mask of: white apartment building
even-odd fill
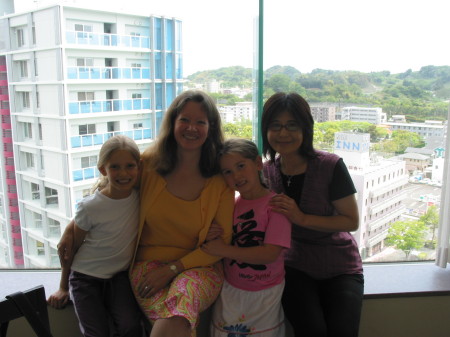
[[[414,123],[392,122],[385,122],[384,124],[389,127],[391,131],[395,131],[400,130],[412,132],[416,133],[425,139],[429,137],[446,137],[446,133],[447,127],[446,125],[447,121],[443,122],[439,121],[425,121],[425,123]]]
[[[360,219],[359,229],[353,234],[358,244],[362,257],[366,258],[381,251],[384,246],[384,242],[391,224],[399,220],[401,216],[405,211],[405,207],[402,202],[405,197],[404,189],[409,180],[404,161],[393,159],[388,160],[382,159],[378,161],[370,157],[369,150],[370,134],[335,133],[335,141],[334,152],[342,157],[349,171],[356,188]]]
[[[64,228],[73,216],[77,202],[86,195],[99,174],[96,168],[98,151],[105,140],[116,134],[124,134],[133,138],[143,150],[156,135],[165,109],[183,89],[181,37],[181,21],[171,18],[85,9],[74,6],[54,5],[28,12],[7,15],[0,18],[0,109],[2,121],[0,160],[0,267],[24,268],[59,267],[56,245]]]
[[[219,106],[219,112],[223,123],[234,123],[243,120],[253,120],[254,106],[253,102],[237,102],[236,105],[230,106]]]
[[[356,122],[368,122],[375,125],[384,124],[387,119],[387,114],[382,112],[382,108],[352,107],[345,107],[336,115],[340,116],[340,120],[348,120]]]

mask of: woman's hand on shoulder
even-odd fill
[[[291,198],[284,194],[277,194],[271,198],[270,203],[269,203],[273,211],[284,215],[293,223],[300,225],[304,223],[306,216],[299,208],[295,200]]]

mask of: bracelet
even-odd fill
[[[173,271],[177,276],[179,273],[177,266],[175,264],[171,264],[169,267],[171,271]]]

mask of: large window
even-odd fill
[[[252,112],[265,99],[276,91],[296,91],[309,101],[317,123],[315,146],[335,152],[334,142],[337,129],[325,126],[334,120],[370,121],[371,127],[355,126],[351,131],[368,131],[371,135],[368,161],[385,169],[384,173],[357,174],[360,167],[358,162],[348,163],[360,185],[361,227],[355,234],[366,262],[387,261],[410,261],[433,260],[439,232],[446,225],[441,198],[450,187],[445,175],[443,160],[446,152],[433,152],[423,161],[420,156],[401,156],[416,148],[427,148],[427,138],[446,134],[448,102],[450,98],[449,70],[450,50],[445,42],[448,23],[444,1],[432,0],[425,2],[399,2],[383,0],[363,6],[360,0],[332,1],[281,0],[264,2],[263,33],[263,49],[259,50],[258,1],[236,1],[219,2],[203,0],[184,1],[168,0],[148,4],[137,0],[130,0],[116,8],[111,4],[109,11],[120,11],[127,6],[134,11],[149,12],[166,17],[178,17],[182,22],[182,43],[165,37],[163,33],[179,31],[179,27],[169,27],[164,19],[155,19],[157,26],[152,37],[152,43],[156,49],[163,49],[165,44],[171,44],[173,53],[182,50],[182,64],[178,69],[186,80],[184,88],[199,87],[216,96],[224,122],[242,120],[242,111],[236,108],[236,101],[250,101]],[[437,212],[440,222],[427,226],[427,233],[422,246],[401,246],[398,241],[388,239],[390,228],[399,222],[411,223],[426,220],[423,216],[434,208]],[[179,59],[161,52],[153,64],[152,73],[156,79],[153,89],[152,103],[158,111],[155,118],[158,126],[165,106],[171,99],[162,83],[168,77],[166,65]],[[394,134],[396,125],[400,131],[411,131],[411,138],[419,136],[409,149],[380,144]],[[79,38],[94,36],[94,26],[82,20],[72,26]],[[77,67],[93,67],[94,55],[75,55]],[[93,87],[78,88],[78,101],[94,100]],[[80,123],[79,135],[96,134],[95,124]],[[258,113],[252,115],[253,132],[249,136],[258,141]],[[106,123],[108,132],[120,130],[116,117]],[[25,92],[22,98],[23,108],[30,108],[29,98]],[[441,147],[450,151],[448,138],[435,149]],[[147,125],[139,121],[132,124],[134,129]],[[235,78],[246,72],[250,75],[239,81]],[[134,68],[143,64],[128,62]],[[132,94],[132,99],[138,99],[141,94]],[[80,1],[79,5],[88,5],[89,1]],[[19,70],[23,74],[26,68],[22,64]],[[263,63],[259,65],[257,56],[262,57]],[[422,124],[431,120],[435,121],[428,126]],[[136,38],[141,33],[129,33]],[[85,164],[90,165],[90,159],[85,159]]]

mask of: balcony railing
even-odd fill
[[[69,102],[69,114],[95,113],[117,111],[124,111],[141,110],[150,109],[150,98],[142,98],[140,99],[131,99],[121,100],[117,99],[113,100],[95,101],[85,101]]]
[[[147,36],[124,35],[101,33],[84,32],[72,31],[66,31],[66,40],[68,44],[86,45],[95,46],[121,47],[138,48],[150,48],[150,38]]]
[[[98,178],[100,175],[100,173],[96,167],[88,167],[90,168],[85,168],[77,170],[73,170],[73,180],[76,181],[88,180],[89,179]]]
[[[92,134],[75,136],[71,137],[71,147],[73,148],[86,147],[98,145],[102,145],[105,141],[115,135],[121,134],[125,135],[134,140],[152,139],[153,135],[152,134],[152,130],[149,128],[143,128],[139,129],[135,129],[126,131],[122,131],[110,132],[99,134]]]
[[[91,80],[100,79],[150,79],[150,68],[138,67],[74,67],[68,67],[68,74],[67,72],[68,79],[87,79]]]

